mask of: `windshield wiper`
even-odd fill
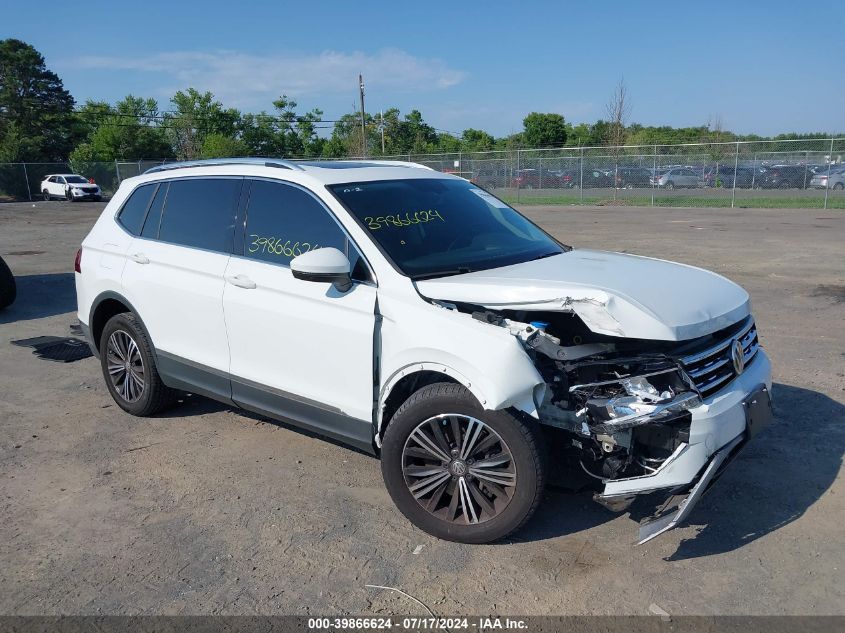
[[[533,261],[542,259],[561,254],[561,252],[549,252],[535,257],[527,261]]]
[[[436,271],[427,273],[423,273],[416,275],[414,275],[410,278],[415,281],[443,277],[469,273],[473,271],[467,267],[457,267],[459,268],[440,271]]]

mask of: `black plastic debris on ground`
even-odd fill
[[[68,363],[84,359],[93,356],[88,344],[84,341],[76,338],[48,336],[41,336],[32,338],[10,341],[14,345],[33,348],[33,354],[42,359],[58,362]]]

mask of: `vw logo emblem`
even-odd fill
[[[466,474],[467,468],[465,462],[457,460],[452,463],[451,469],[453,474],[457,476],[462,476]]]
[[[734,340],[731,352],[731,358],[736,375],[741,375],[744,370],[744,352],[742,344],[739,340]]]

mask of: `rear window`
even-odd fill
[[[140,186],[134,190],[123,206],[118,216],[118,222],[129,232],[134,235],[140,235],[141,230],[150,200],[156,187],[155,183]]]
[[[171,181],[159,229],[159,239],[180,245],[227,253],[232,250],[235,212],[242,185],[243,179],[203,178]]]

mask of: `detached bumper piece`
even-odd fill
[[[759,430],[771,422],[773,415],[770,395],[766,386],[760,384],[743,402],[746,418],[746,432],[738,436],[715,453],[688,494],[671,496],[661,507],[655,515],[643,521],[640,526],[637,545],[642,544],[675,527],[688,517],[691,511],[734,456],[739,452],[746,442],[757,434]]]

